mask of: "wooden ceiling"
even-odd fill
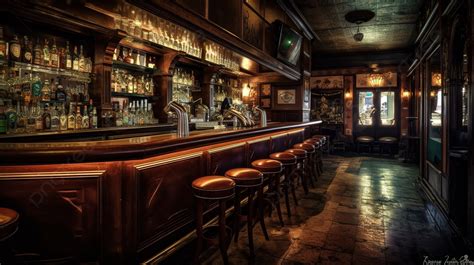
[[[417,21],[423,0],[294,0],[303,13],[315,32],[319,36],[320,41],[313,41],[313,52],[320,54],[353,53],[356,52],[379,52],[405,49],[411,46],[415,38]],[[358,9],[367,9],[374,12],[375,16],[371,21],[361,24],[360,30],[364,35],[362,42],[357,42],[353,39],[353,35],[357,32],[357,25],[350,23],[345,20],[344,15],[349,12]]]

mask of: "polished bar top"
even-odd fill
[[[212,130],[192,131],[188,137],[180,138],[175,133],[171,133],[111,140],[88,141],[68,142],[41,142],[19,143],[0,143],[0,164],[26,164],[49,163],[71,163],[101,161],[102,162],[116,160],[138,159],[166,152],[187,149],[201,146],[206,144],[213,143],[245,137],[250,137],[265,133],[276,132],[282,130],[305,127],[320,124],[322,121],[312,121],[310,122],[271,122],[266,127],[256,126],[248,128],[231,128]]]

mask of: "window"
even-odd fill
[[[381,125],[386,125],[390,126],[395,125],[395,92],[391,91],[382,91],[380,95],[380,119]]]
[[[376,110],[374,104],[374,93],[372,92],[366,91],[362,91],[358,93],[358,103],[359,125],[373,125],[373,119]]]

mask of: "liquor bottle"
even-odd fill
[[[48,104],[45,104],[44,110],[42,115],[43,119],[43,130],[50,130],[51,128],[52,123],[51,120],[51,115],[50,111],[49,106]]]
[[[92,128],[97,128],[98,126],[98,119],[96,107],[93,108],[92,117]]]
[[[10,102],[7,105],[7,108],[5,112],[7,121],[7,133],[14,133],[16,129],[17,123],[17,113]]]
[[[128,113],[129,111],[128,118],[129,116],[128,121],[128,126],[133,126],[134,124],[134,111],[133,109],[134,103],[130,102],[129,107]]]
[[[26,106],[24,106],[20,107],[20,101],[17,101],[17,124],[16,132],[19,133],[25,133],[26,131],[27,119]]]
[[[56,44],[55,38],[53,38],[53,44],[51,48],[50,57],[50,63],[52,67],[58,68],[59,66],[59,56]]]
[[[59,119],[60,121],[60,130],[63,131],[67,130],[68,128],[68,119],[66,113],[65,106],[63,103]]]
[[[49,102],[51,99],[51,94],[50,83],[48,79],[47,78],[44,82],[43,86],[41,90],[41,101],[45,102]]]
[[[83,52],[83,47],[84,46],[80,45],[80,49],[79,60],[78,65],[79,63],[79,69],[77,70],[84,72],[85,72],[85,58]]]
[[[52,101],[56,101],[57,98],[56,98],[58,82],[53,79],[55,78],[52,78],[50,84],[50,100]]]
[[[38,102],[36,107],[35,114],[35,127],[36,131],[42,131],[43,129],[43,116],[41,112],[41,110],[40,103]]]
[[[3,37],[3,27],[0,26],[0,59],[6,59],[7,55],[7,44]],[[0,132],[1,134],[1,130]]]
[[[17,61],[21,61],[21,53],[22,47],[17,35],[14,35],[14,37],[10,42],[9,46],[10,54],[10,60]]]
[[[72,56],[72,69],[78,71],[79,69],[79,57],[77,53],[77,46],[75,46],[74,49]]]
[[[76,111],[76,118],[75,116],[76,122],[75,129],[77,130],[82,129],[82,118],[80,106],[77,106]]]
[[[24,48],[23,55],[23,62],[31,64],[32,62],[33,64],[33,55],[32,42],[29,41],[27,36],[24,36],[24,41],[23,50]]]
[[[144,115],[143,100],[139,102],[140,104],[139,108],[138,109],[138,125],[144,125]]]
[[[59,61],[59,68],[64,69],[66,69],[66,53],[65,48],[62,47],[58,49]]]
[[[126,48],[123,48],[125,56],[124,57],[124,62],[132,64],[134,63],[133,58],[131,54],[132,54],[132,50],[130,48],[130,50]]]
[[[68,69],[72,69],[72,57],[69,46],[69,41],[66,42],[65,58],[66,62],[66,67],[64,68]]]
[[[76,116],[74,112],[73,103],[70,103],[69,112],[69,114],[67,120],[68,126],[68,130],[74,130],[76,125]]]
[[[145,94],[144,91],[144,83],[145,81],[144,76],[141,76],[141,79],[137,79],[136,84],[137,90],[136,88],[136,93],[141,95]]]
[[[41,93],[43,86],[43,84],[38,74],[37,73],[33,76],[32,81],[31,87],[32,93],[32,100],[33,102],[37,102],[41,100]]]
[[[66,98],[66,93],[63,86],[59,81],[59,79],[57,79],[56,88],[56,100],[60,102],[66,102],[67,96]]]
[[[51,130],[55,131],[59,131],[60,129],[60,118],[57,107],[56,107],[51,110]]]
[[[7,130],[7,117],[4,111],[4,106],[0,106],[0,134],[6,134]]]
[[[127,90],[128,93],[134,93],[133,82],[133,77],[130,75],[128,75],[128,79]]]
[[[43,65],[48,66],[52,65],[51,64],[51,56],[49,46],[48,40],[46,39],[45,38],[44,45],[42,51],[42,55]]]
[[[115,126],[117,127],[121,127],[123,126],[123,122],[122,109],[120,104],[115,111]]]
[[[39,38],[37,38],[35,46],[33,52],[33,60],[34,64],[41,65],[43,64],[43,53]]]
[[[126,102],[124,102],[122,117],[122,120],[123,126],[128,126],[129,124],[129,115],[128,108]]]
[[[35,121],[36,123],[35,114],[36,114],[35,110],[36,110],[34,106],[32,106],[29,108],[26,127],[26,132],[29,133],[33,133],[35,130],[35,125],[36,127]]]
[[[155,62],[156,58],[153,56],[148,56],[148,60],[147,65],[148,68],[155,68]]]
[[[90,120],[87,109],[87,106],[84,106],[84,114],[82,118],[82,128],[85,129],[89,129],[90,127]]]

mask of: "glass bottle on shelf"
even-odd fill
[[[136,87],[137,87],[136,93],[142,95],[146,94],[144,92],[144,85],[145,79],[143,75],[142,75],[140,79],[137,79],[137,83]]]
[[[59,112],[57,108],[57,106],[56,106],[51,109],[51,130],[55,131],[59,131],[60,129],[60,119]]]
[[[134,106],[135,102],[130,102],[129,107],[129,111],[128,109],[129,114],[128,123],[129,126],[133,126],[134,124],[134,117],[135,119],[134,110]]]
[[[16,132],[19,133],[24,133],[26,132],[27,116],[26,110],[26,106],[20,106],[20,101],[17,101],[17,116],[18,114],[17,121],[17,127]]]
[[[82,118],[82,128],[85,129],[89,129],[90,127],[90,120],[87,108],[87,106],[84,106],[84,114]]]
[[[49,44],[47,39],[45,39],[43,48],[42,52],[43,51],[42,55],[43,65],[48,66],[52,65],[51,64],[51,60],[50,53]]]
[[[43,130],[50,130],[51,128],[51,114],[49,109],[49,105],[47,104],[45,104],[44,110],[42,115],[43,121]]]
[[[7,44],[5,40],[4,41],[3,32],[3,27],[0,26],[0,59],[6,59],[7,55]]]
[[[44,83],[41,90],[41,101],[45,102],[49,102],[51,99],[51,94],[50,83],[48,79],[47,78],[44,82]]]
[[[62,131],[66,131],[68,128],[68,118],[66,114],[66,111],[65,106],[63,103],[61,110],[59,119],[60,121],[60,130]]]
[[[35,131],[36,121],[35,113],[35,108],[34,106],[30,106],[28,112],[26,128],[26,132],[28,133],[32,133]]]
[[[83,51],[83,47],[84,46],[80,45],[79,62],[78,61],[79,67],[79,71],[85,72],[86,68],[85,61],[85,59]]]
[[[96,107],[93,107],[92,118],[92,128],[98,128],[98,120],[97,111]]]
[[[69,41],[66,42],[65,55],[65,68],[68,69],[72,69],[72,61],[73,61],[69,46]]]
[[[133,76],[129,75],[128,78],[127,93],[134,93],[134,80]]]
[[[63,86],[59,80],[60,79],[57,79],[56,84],[56,100],[59,102],[66,102],[66,93]]]
[[[17,113],[10,102],[8,103],[7,104],[7,108],[5,112],[7,121],[7,133],[14,133],[16,129],[17,123]]]
[[[58,68],[59,66],[59,55],[58,50],[56,44],[55,38],[53,38],[53,42],[50,53],[50,59],[51,63],[50,63],[52,67]]]
[[[70,104],[68,118],[67,117],[68,130],[74,130],[76,125],[76,115],[74,111],[74,107],[72,101]]]
[[[57,81],[55,82],[54,78],[52,78],[50,84],[50,101],[56,101],[57,85],[58,85]]]
[[[126,102],[123,103],[122,120],[123,126],[128,126],[129,124],[129,114],[127,104]]]
[[[40,103],[38,102],[36,107],[35,110],[35,115],[34,113],[35,119],[35,130],[38,131],[42,131],[43,129],[43,116],[41,110]]]
[[[23,52],[23,62],[31,64],[33,61],[33,57],[32,42],[28,40],[28,37],[26,36],[24,36],[24,43],[23,47],[24,51]]]
[[[77,50],[77,46],[74,46],[74,48],[72,56],[72,70],[78,71],[79,69],[79,56],[77,52],[78,52]]]
[[[10,42],[9,46],[10,54],[10,60],[17,61],[21,61],[21,50],[22,50],[20,41],[19,40],[17,35],[14,35],[14,37]]]
[[[41,65],[43,64],[43,53],[39,37],[38,37],[36,41],[36,43],[34,47],[33,54],[33,60],[34,64]]]
[[[120,104],[116,107],[115,112],[115,126],[118,127],[122,127],[123,125],[122,109]]]
[[[80,106],[77,106],[76,109],[76,115],[75,119],[76,119],[75,129],[78,130],[82,128],[82,118]]]

